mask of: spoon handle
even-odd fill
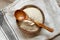
[[[38,27],[41,27],[49,31],[49,32],[53,32],[54,30],[54,29],[47,26],[37,21],[30,18],[32,22],[33,21]]]
[[[46,25],[39,23],[36,22],[36,23],[38,26],[43,28],[49,31],[49,32],[53,32],[54,31],[53,28],[47,27]]]

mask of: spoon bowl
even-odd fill
[[[16,18],[16,20],[21,21],[28,19],[27,18],[27,17],[24,11],[18,10],[17,11],[16,10],[14,15]]]

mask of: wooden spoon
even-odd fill
[[[26,20],[30,19],[29,18],[24,11],[20,10],[15,11],[15,14],[14,14],[16,18],[16,20],[21,21]],[[52,28],[48,27],[45,25],[34,20],[30,18],[38,27],[41,27],[49,31],[49,32],[53,32],[54,30]]]

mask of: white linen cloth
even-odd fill
[[[18,0],[13,3],[12,5],[10,5],[7,7],[3,11],[5,11],[5,16],[4,17],[8,25],[9,25],[9,27],[12,27],[14,30],[13,32],[15,36],[17,35],[17,36],[19,40],[46,40],[49,39],[55,36],[55,35],[57,35],[58,33],[60,33],[59,29],[60,30],[60,27],[59,26],[60,26],[60,19],[59,18],[60,18],[60,14],[59,13],[60,13],[60,9],[57,4],[57,5],[56,0]],[[44,29],[41,30],[41,34],[40,35],[33,38],[25,38],[22,35],[16,24],[16,22],[13,14],[15,10],[22,8],[24,5],[29,5],[30,4],[38,6],[41,9],[43,10],[45,17],[45,24],[48,25],[50,27],[54,28],[54,32],[53,33],[49,32]],[[7,20],[9,20],[7,21]],[[10,26],[10,25],[12,25]],[[15,33],[14,32],[15,31]],[[15,34],[16,33],[16,35]],[[7,20],[6,20],[7,19]],[[10,24],[10,25],[9,24]]]

